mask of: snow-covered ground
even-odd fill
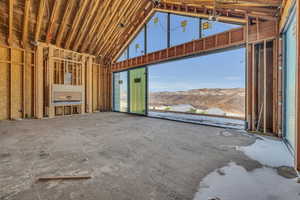
[[[200,182],[198,192],[194,195],[194,200],[208,200],[212,199],[221,200],[300,200],[300,184],[296,182],[296,178],[288,178],[283,176],[278,173],[278,169],[281,167],[293,167],[293,158],[282,141],[264,137],[258,137],[255,143],[249,146],[243,147],[237,147],[236,150],[244,152],[250,158],[257,161],[262,164],[263,168],[258,168],[252,171],[247,171],[244,167],[232,162],[222,168],[216,170],[209,174]]]
[[[198,115],[187,114],[183,114],[168,112],[156,112],[150,111],[147,116],[153,117],[164,118],[174,120],[196,123],[205,125],[209,125],[222,127],[226,128],[243,129],[245,128],[245,122],[242,120],[233,119],[225,118],[213,117]]]

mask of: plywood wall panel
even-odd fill
[[[11,73],[11,118],[14,119],[18,119],[22,118],[23,108],[23,97],[22,99],[23,93],[23,51],[21,51],[13,49],[11,54],[12,58]]]
[[[9,73],[10,75],[9,70],[10,65],[7,63],[0,62],[0,102],[0,120],[10,119],[9,118]],[[2,55],[0,52],[0,59],[2,59]],[[3,48],[0,48],[2,51],[3,53]]]

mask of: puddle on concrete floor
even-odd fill
[[[254,171],[250,172],[232,162],[228,166],[218,169],[211,173],[207,176],[201,181],[199,191],[195,195],[194,200],[208,200],[212,199],[229,200],[296,200],[300,199],[300,184],[297,184],[295,179],[288,179],[278,175],[275,169],[266,167],[255,169]]]
[[[256,142],[249,146],[241,147],[237,147],[237,150],[239,150],[245,153],[250,158],[259,162],[263,165],[267,166],[274,167],[286,166],[293,167],[293,158],[291,154],[283,142],[280,140],[273,139],[265,137],[258,136]]]
[[[229,163],[229,165],[216,170],[205,177],[200,183],[199,190],[194,196],[194,200],[212,200],[216,199],[221,200],[300,200],[300,185],[295,178],[297,174],[293,169],[293,160],[292,156],[283,142],[279,140],[272,139],[268,137],[264,137],[258,136],[256,142],[250,146],[240,147],[236,147],[236,149],[245,153],[248,157],[261,163],[264,167],[256,169],[252,171],[247,171],[244,167],[240,166],[233,162]]]

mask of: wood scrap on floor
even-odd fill
[[[89,176],[54,176],[52,177],[42,177],[38,178],[38,181],[44,181],[59,180],[77,180],[86,179],[90,179],[93,177]]]

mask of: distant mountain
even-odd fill
[[[196,89],[184,91],[170,92],[156,92],[150,93],[150,100],[149,98],[150,107],[158,107],[180,105],[190,105],[197,109],[202,110],[215,109],[217,108],[222,110],[226,113],[232,113],[240,116],[244,116],[245,108],[245,88],[236,88],[228,89],[216,88],[210,89],[204,88],[206,89]]]

